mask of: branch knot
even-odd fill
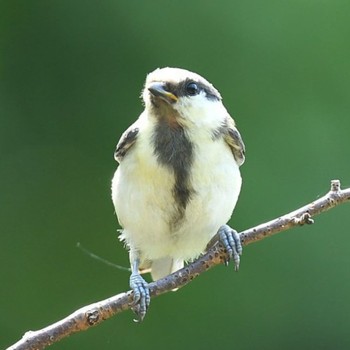
[[[87,312],[86,313],[86,318],[89,325],[92,326],[99,322],[100,317],[100,313],[99,313],[98,309],[93,309]]]
[[[303,213],[300,217],[297,217],[293,218],[295,224],[300,226],[305,225],[305,224],[310,225],[314,223],[314,220],[312,218],[310,213],[306,212],[307,213]]]

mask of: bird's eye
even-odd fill
[[[186,87],[186,91],[187,95],[191,96],[195,96],[195,95],[199,94],[200,90],[200,89],[196,83],[195,82],[191,82],[189,83],[188,83]]]

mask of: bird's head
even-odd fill
[[[167,120],[169,124],[192,125],[200,126],[207,119],[221,119],[220,116],[226,116],[227,112],[221,101],[222,99],[220,94],[212,84],[198,74],[183,69],[175,68],[167,68],[158,69],[148,74],[142,96],[147,110],[149,110],[151,115],[157,118]]]

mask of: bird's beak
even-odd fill
[[[156,82],[155,82],[151,84],[150,85],[148,88],[152,95],[160,98],[166,102],[171,104],[177,102],[178,98],[176,95],[166,90],[165,85],[164,83]]]

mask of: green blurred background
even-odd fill
[[[243,1],[152,1],[68,0],[34,1],[2,0],[0,4],[0,215],[1,282],[0,345],[3,349],[19,339],[25,331],[39,329],[67,315],[79,307],[128,289],[129,273],[113,269],[90,258],[76,248],[77,241],[95,253],[121,265],[129,266],[127,253],[117,239],[117,223],[110,197],[110,181],[116,166],[113,156],[115,146],[122,132],[136,119],[142,108],[139,96],[146,74],[157,67],[174,66],[196,71],[212,82],[221,91],[226,106],[236,120],[247,147],[247,159],[242,169],[244,185],[231,225],[241,230],[281,215],[328,192],[330,179],[339,178],[344,188],[350,185],[349,140],[350,115],[350,2],[337,0]],[[54,345],[51,349],[183,349],[212,349],[216,347],[243,349],[350,349],[349,205],[343,205],[317,218],[315,225],[292,230],[245,248],[240,273],[234,273],[232,268],[217,267],[176,293],[170,293],[154,300],[143,325],[133,324],[130,310],[88,331],[73,336]]]

